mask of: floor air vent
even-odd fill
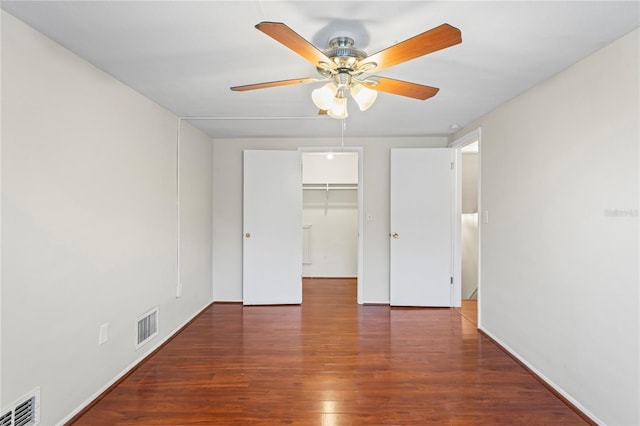
[[[136,340],[136,349],[140,347],[146,343],[158,334],[158,318],[159,308],[157,307],[140,316],[136,322],[137,337]]]
[[[2,415],[2,417],[0,417],[0,426],[11,426],[12,424],[12,413],[11,411]]]
[[[0,426],[33,426],[39,424],[39,389],[31,393],[14,404],[6,411],[0,415]]]

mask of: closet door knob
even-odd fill
[[[398,237],[399,239],[399,234],[394,232],[395,233],[391,234],[392,237],[397,239]]]
[[[250,238],[251,236],[251,234],[247,232],[245,235],[246,238]]]

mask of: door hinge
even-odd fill
[[[451,170],[454,170],[454,162],[449,163],[451,164]]]
[[[452,286],[454,282],[454,278],[452,275],[450,278],[450,283]]]

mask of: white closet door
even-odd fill
[[[243,230],[243,301],[244,305],[285,304],[300,304],[302,300],[302,193],[300,152],[294,151],[274,151],[244,150]]]
[[[435,148],[431,149],[391,149],[390,217],[390,304],[397,306],[422,306],[443,307],[452,305],[452,224],[454,177],[452,166],[454,159],[453,150],[446,148]]]

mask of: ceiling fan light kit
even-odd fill
[[[327,114],[332,118],[341,119],[348,117],[347,103],[347,99],[343,89],[341,89],[333,100],[331,107],[327,110]]]
[[[358,105],[361,111],[365,111],[371,107],[377,98],[377,91],[368,88],[362,84],[354,84],[350,89],[351,96],[352,96]]]
[[[332,104],[333,100],[337,93],[337,87],[332,81],[312,91],[312,100],[317,107],[322,110],[329,110]]]
[[[363,50],[354,47],[354,40],[349,37],[336,37],[329,41],[329,48],[321,51],[281,22],[260,22],[256,28],[292,50],[315,65],[318,72],[324,79],[305,78],[285,80],[231,87],[232,91],[243,91],[319,81],[329,81],[325,85],[312,91],[311,97],[314,104],[323,112],[333,118],[343,119],[348,117],[347,104],[347,92],[354,99],[361,111],[365,111],[371,107],[376,100],[378,91],[424,100],[433,96],[438,92],[438,88],[388,78],[371,76],[362,78],[363,74],[382,69],[461,43],[461,34],[460,30],[446,23],[371,55],[367,55]]]
[[[326,110],[328,115],[333,118],[344,118],[348,117],[346,92],[348,91],[357,104],[361,111],[366,111],[375,101],[377,97],[377,91],[370,89],[359,83],[347,85],[342,83],[337,86],[334,82],[330,82],[319,88],[312,91],[312,100],[316,106],[321,110]]]

